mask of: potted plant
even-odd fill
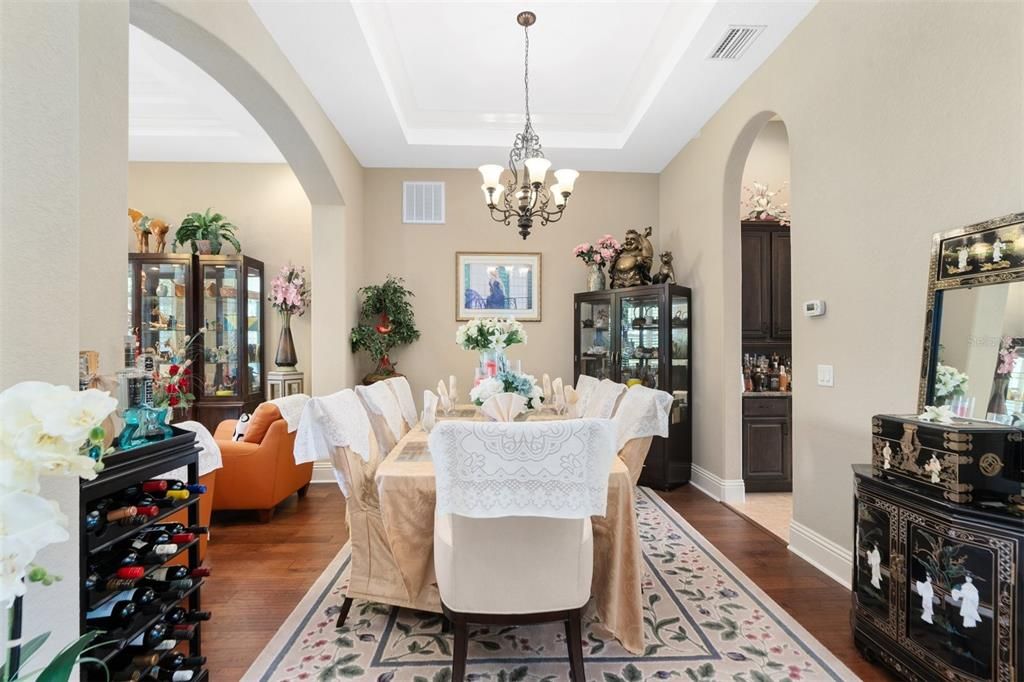
[[[359,324],[351,330],[350,340],[352,351],[367,351],[376,365],[376,369],[364,378],[364,383],[368,384],[397,375],[388,353],[397,346],[410,343],[418,339],[421,334],[415,325],[413,307],[409,300],[414,294],[404,286],[404,279],[388,275],[384,283],[359,288],[361,299]]]
[[[187,215],[182,221],[175,234],[175,243],[183,245],[190,242],[193,253],[218,255],[221,251],[222,245],[222,240],[230,242],[237,252],[241,253],[240,244],[235,234],[236,226],[231,223],[220,213],[211,213],[212,208],[208,208],[205,213],[192,212]]]

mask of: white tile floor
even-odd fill
[[[743,504],[731,504],[730,506],[782,539],[788,544],[789,540],[789,525],[792,518],[792,493],[747,493]]]

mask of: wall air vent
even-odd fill
[[[417,182],[405,181],[403,185],[403,223],[410,224],[445,224],[445,182]]]
[[[766,27],[762,25],[730,25],[723,36],[713,49],[708,58],[712,60],[738,60],[758,36],[763,32]]]

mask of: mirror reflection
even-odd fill
[[[1024,282],[1007,283],[938,292],[941,314],[931,405],[949,405],[958,416],[1016,425],[1024,425]]]

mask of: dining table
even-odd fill
[[[434,469],[428,446],[428,433],[420,423],[403,436],[378,467],[375,476],[383,522],[396,564],[413,604],[422,609],[441,612],[433,561],[434,514],[436,495]],[[619,458],[615,456],[609,473],[608,500],[605,516],[591,516],[594,541],[593,578],[591,592],[600,628],[619,641],[627,651],[639,655],[645,650],[642,591],[643,575],[639,534],[634,504],[634,488],[628,469]],[[475,420],[484,419],[474,405],[457,405],[447,413],[438,412],[437,420],[452,419]],[[549,410],[528,413],[525,419],[536,420],[566,418]]]

